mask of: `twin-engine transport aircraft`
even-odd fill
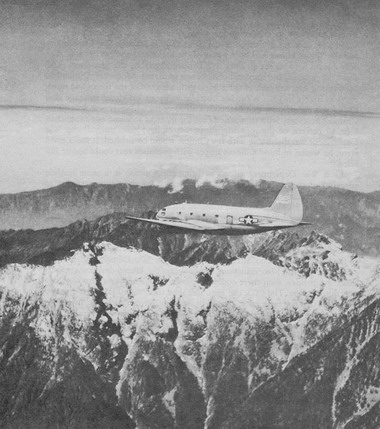
[[[266,208],[259,208],[237,207],[219,205],[197,204],[182,203],[168,206],[160,210],[157,214],[155,219],[150,219],[127,216],[129,219],[178,228],[184,230],[209,234],[239,235],[260,233],[273,230],[298,226],[310,223],[302,222],[303,214],[303,207],[301,198],[297,187],[293,184],[286,184],[282,188],[271,206]]]

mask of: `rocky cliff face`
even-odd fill
[[[12,428],[87,428],[253,428],[377,428],[380,420],[379,340],[380,318],[380,267],[379,260],[359,257],[342,251],[340,245],[324,236],[315,234],[307,238],[274,235],[263,238],[267,243],[250,243],[262,257],[253,255],[248,251],[224,265],[202,262],[187,266],[176,266],[153,254],[131,248],[122,248],[106,242],[82,247],[70,256],[47,266],[8,264],[0,270],[0,403],[1,427]],[[158,252],[163,253],[163,241],[158,237]]]
[[[124,212],[138,216],[149,211],[155,211],[164,206],[185,201],[203,203],[259,207],[270,205],[281,187],[279,183],[263,181],[257,186],[245,181],[228,182],[212,185],[208,183],[198,184],[192,180],[184,180],[181,189],[174,189],[170,184],[165,188],[154,186],[143,187],[124,184],[110,185],[93,184],[82,186],[69,182],[56,187],[39,191],[0,195],[0,230],[15,229],[40,229],[66,226],[77,221],[85,223],[84,219],[91,223],[101,216],[116,212]],[[301,187],[300,191],[303,199],[305,211],[304,218],[314,224],[310,227],[303,227],[297,231],[305,235],[313,230],[327,235],[342,243],[348,251],[375,256],[380,254],[380,202],[377,192],[367,194],[329,187]]]

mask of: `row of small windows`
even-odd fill
[[[217,214],[215,214],[215,217],[217,218],[220,216]],[[190,212],[190,216],[194,215],[193,214],[193,212]],[[203,216],[206,216],[205,212],[204,214],[203,212]],[[179,212],[179,214],[180,216],[182,212]]]

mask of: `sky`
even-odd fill
[[[106,183],[164,184],[185,178],[210,179],[229,177],[233,179],[292,181],[301,185],[338,186],[366,192],[380,189],[380,63],[380,4],[374,0],[323,0],[319,2],[304,0],[154,0],[82,0],[1,0],[0,13],[0,193],[16,192],[49,187],[69,180],[82,184],[95,182]]]

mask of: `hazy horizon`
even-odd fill
[[[0,7],[0,53],[3,59],[0,69],[0,193],[9,193],[50,187],[66,181],[81,183],[133,183],[142,185],[168,182],[182,178],[223,177],[236,179],[290,181],[303,185],[329,185],[368,192],[380,189],[380,112],[379,21],[380,5],[374,0],[344,0],[313,2],[305,0],[230,0],[188,2],[183,0],[115,0],[111,5],[102,0],[58,2],[54,0],[5,0]]]
[[[183,188],[183,183],[186,181],[191,180],[195,182],[195,186],[198,187],[208,184],[220,189],[226,185],[226,181],[231,183],[244,182],[248,182],[257,187],[260,186],[261,182],[272,182],[282,184],[290,183],[268,178],[264,179],[260,178],[247,177],[246,175],[240,176],[231,176],[229,177],[221,175],[204,175],[197,177],[184,177],[176,176],[171,178],[167,177],[161,180],[157,180],[153,182],[149,182],[119,181],[111,182],[103,181],[96,181],[88,182],[80,180],[77,181],[68,179],[62,182],[50,183],[52,184],[34,188],[34,187],[16,190],[8,192],[0,192],[0,195],[15,195],[21,193],[36,192],[57,187],[69,183],[80,186],[103,185],[108,186],[119,185],[146,186],[156,186],[161,188],[165,188],[171,185],[172,191],[170,192],[180,192]],[[375,192],[380,192],[380,188],[367,191],[343,186],[325,184],[325,185],[295,182],[290,182],[295,184],[300,187],[314,186],[317,187],[322,186],[349,190],[354,192],[358,192],[368,194]]]

